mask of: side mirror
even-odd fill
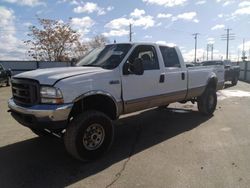
[[[144,71],[144,69],[143,62],[141,58],[136,58],[134,62],[133,63],[132,67],[133,67],[131,71],[135,74],[138,75],[143,75]]]
[[[130,64],[129,63],[125,63],[123,66],[123,75],[129,75],[130,73]]]
[[[123,74],[126,75],[132,74],[139,75],[143,75],[144,71],[144,68],[143,63],[141,58],[136,58],[133,63],[125,63],[123,67]]]

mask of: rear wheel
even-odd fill
[[[238,79],[237,75],[236,77],[234,77],[231,83],[233,84],[231,85],[237,85]]]
[[[203,94],[199,97],[198,97],[197,101],[198,107],[199,112],[203,114],[204,115],[212,115],[216,108],[217,102],[217,97],[216,90],[212,88],[207,88]]]
[[[86,111],[79,115],[75,118],[70,123],[67,128],[64,137],[64,141],[66,149],[72,156],[82,161],[87,161],[96,159],[100,157],[107,152],[111,145],[113,140],[113,133],[114,135],[113,125],[111,119],[102,112],[92,111]]]

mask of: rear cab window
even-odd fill
[[[166,68],[176,67],[177,68],[181,68],[181,66],[178,55],[175,49],[176,48],[164,46],[161,46],[159,47],[163,58],[164,64]]]

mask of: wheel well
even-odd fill
[[[98,95],[94,95],[88,96],[74,103],[73,107],[70,114],[69,119],[72,117],[74,117],[79,114],[85,111],[90,110],[96,110],[102,112],[112,119],[113,120],[115,120],[117,117],[117,110],[116,105],[114,100],[109,97],[104,95],[96,94]]]
[[[217,78],[214,77],[212,78],[208,81],[207,88],[211,88],[216,89],[217,87]]]

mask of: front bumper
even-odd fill
[[[69,115],[73,106],[73,104],[72,103],[68,104],[56,105],[52,105],[42,104],[36,105],[29,107],[23,107],[16,104],[13,100],[14,99],[10,99],[8,102],[9,109],[10,107],[11,114],[17,121],[23,125],[31,128],[40,129],[58,130],[63,129],[66,127]]]

